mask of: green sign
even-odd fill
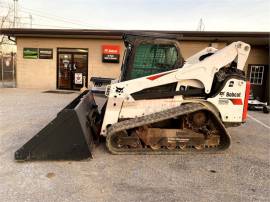
[[[23,51],[23,57],[26,59],[37,59],[38,57],[38,49],[36,48],[24,48]]]

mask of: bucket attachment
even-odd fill
[[[73,101],[57,114],[57,117],[46,126],[37,134],[19,149],[15,153],[15,160],[27,161],[28,160],[80,160],[92,157],[91,152],[93,148],[95,140],[98,140],[99,132],[99,126],[100,116],[98,112],[97,106],[94,100],[93,95],[90,91],[85,91],[76,98]]]

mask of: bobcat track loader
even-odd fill
[[[15,153],[15,160],[81,160],[92,156],[92,150],[95,143],[99,142],[100,137],[105,137],[108,150],[114,154],[171,154],[194,153],[214,153],[228,149],[231,143],[231,139],[225,127],[238,126],[246,121],[248,101],[250,84],[246,79],[243,69],[249,54],[250,46],[240,41],[232,43],[220,50],[211,47],[207,47],[184,61],[181,54],[178,36],[164,34],[128,34],[123,36],[126,48],[119,81],[113,82],[103,79],[106,83],[106,103],[102,106],[98,106],[91,91],[86,91],[79,96],[66,107],[58,113],[57,117]],[[102,86],[102,79],[98,81],[98,86]]]

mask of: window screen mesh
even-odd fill
[[[176,47],[173,45],[151,44],[141,44],[136,50],[133,67],[131,73],[131,79],[137,78],[170,70],[172,70],[173,69],[177,60],[178,56]]]

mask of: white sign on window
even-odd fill
[[[75,84],[82,84],[83,83],[82,79],[83,81],[82,77],[83,79],[83,74],[81,73],[75,73]]]
[[[5,62],[7,67],[9,67],[11,62],[10,58],[8,58],[8,60],[7,58]]]

